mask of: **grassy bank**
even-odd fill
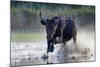
[[[18,33],[12,32],[11,35],[11,42],[29,42],[40,41],[45,39],[45,34],[41,33],[40,33],[34,32],[36,33],[32,32],[25,33],[23,32],[16,32]]]

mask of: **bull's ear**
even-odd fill
[[[44,25],[46,25],[46,22],[42,20],[41,19],[41,24]]]

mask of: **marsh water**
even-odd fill
[[[48,57],[46,52],[47,50],[47,45],[46,40],[35,42],[30,42],[22,43],[24,42],[16,43],[11,43],[11,66],[22,65],[30,65],[43,64],[47,64],[47,60],[48,62],[48,63],[52,64],[59,63],[66,63],[75,62],[75,63],[79,62],[90,61],[94,61],[95,59],[95,33],[90,31],[80,30],[79,32],[78,30],[77,43],[75,44],[74,45],[73,40],[70,40],[70,41],[65,44],[67,45],[59,44],[54,45],[55,49],[54,48],[54,52],[48,54]]]

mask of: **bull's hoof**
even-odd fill
[[[48,48],[47,52],[53,52],[54,50],[54,45],[52,45]]]

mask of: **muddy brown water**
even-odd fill
[[[94,40],[95,38],[94,33],[89,32],[81,33],[84,31],[80,31],[79,33],[78,31],[77,42],[75,45],[73,42],[73,40],[70,40],[70,41],[66,43],[66,45],[61,44],[57,44],[55,45],[55,49],[53,53],[49,53],[48,56],[49,56],[48,58],[46,53],[47,47],[46,40],[39,42],[23,43],[11,43],[11,66],[24,65],[30,65],[43,64],[47,64],[47,60],[50,63],[54,63],[52,64],[59,63],[67,63],[74,62],[78,63],[76,62],[90,61],[94,61],[95,59],[95,40]]]

